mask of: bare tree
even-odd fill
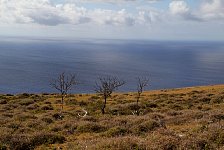
[[[137,77],[137,99],[136,103],[137,107],[136,105],[136,111],[135,111],[138,116],[140,112],[139,111],[139,101],[145,87],[148,86],[149,80],[149,78],[147,77]]]
[[[65,72],[63,72],[57,77],[59,78],[54,79],[50,82],[50,86],[55,89],[59,91],[61,95],[61,111],[63,111],[64,100],[67,95],[69,90],[71,90],[73,86],[78,84],[76,77],[76,75],[72,74],[70,74],[66,75]]]
[[[95,89],[96,93],[98,93],[103,96],[104,101],[103,105],[101,109],[102,114],[105,114],[105,110],[107,101],[107,98],[110,97],[113,92],[119,88],[117,87],[119,87],[125,84],[125,82],[121,80],[120,80],[116,77],[110,76],[106,76],[108,77],[99,77],[99,81],[97,83],[96,81]]]

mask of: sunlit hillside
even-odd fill
[[[93,94],[82,94],[70,95],[66,98],[63,112],[61,112],[61,104],[60,95],[54,94],[27,94],[11,95],[9,94],[0,96],[0,149],[75,149],[79,150],[84,149],[90,150],[95,149],[116,149],[120,150],[141,149],[141,150],[150,149],[158,150],[193,149],[197,150],[202,149],[222,149],[224,144],[224,85],[217,85],[213,86],[197,87],[179,89],[175,89],[152,91],[144,92],[140,100],[140,116],[135,115],[136,97],[136,93],[114,93],[108,100],[106,110],[106,114],[102,115],[100,110],[103,100],[99,95]],[[84,114],[87,110],[87,115]]]

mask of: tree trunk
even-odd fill
[[[140,93],[137,97],[137,104],[136,109],[136,113],[139,117],[140,112],[139,111],[139,105]]]
[[[138,107],[139,99],[140,97],[138,95],[137,100],[137,105]]]
[[[102,108],[101,109],[102,114],[105,114],[106,102],[107,98],[108,97],[104,96],[104,103]]]
[[[61,113],[63,110],[64,99],[64,95],[62,95],[61,99],[62,97],[61,102]]]

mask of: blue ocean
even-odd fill
[[[205,42],[161,41],[127,40],[71,40],[49,39],[4,38],[0,38],[0,93],[36,93],[57,92],[49,86],[51,80],[63,72],[72,73],[76,74],[80,83],[70,93],[94,93],[94,85],[99,76],[114,75],[127,82],[120,90],[123,91],[135,91],[137,82],[135,77],[144,76],[148,76],[150,80],[150,85],[146,90],[173,88],[218,84],[224,84],[224,42]]]

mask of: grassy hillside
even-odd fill
[[[93,94],[83,94],[71,95],[67,97],[63,112],[60,118],[60,96],[56,94],[43,94],[37,95],[33,94],[5,95],[0,95],[0,149],[78,149],[76,150],[84,149],[91,150],[108,149],[127,150],[131,149],[140,150],[170,150],[181,149],[185,150],[216,149],[224,149],[224,85],[216,85],[214,86],[197,87],[178,89],[174,89],[144,92],[140,100],[140,110],[141,114],[138,116],[132,114],[135,108],[136,93],[115,93],[108,99],[108,103],[105,115],[101,115],[100,108],[102,104],[102,99],[99,95]],[[86,117],[78,116],[84,113],[82,109],[89,111]]]

